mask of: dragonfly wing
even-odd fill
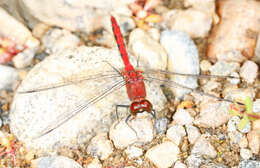
[[[119,89],[126,84],[125,83],[123,80],[122,80],[115,83],[109,88],[108,88],[100,94],[99,94],[96,96],[87,101],[80,101],[79,105],[76,106],[74,110],[70,111],[67,112],[62,114],[55,119],[55,121],[49,123],[47,127],[42,130],[40,134],[32,138],[35,139],[36,139],[41,137],[51,132],[69,120],[80,112],[86,109],[91,105],[95,104],[98,101],[102,99],[114,91]]]
[[[228,102],[233,103],[233,101],[228,99],[224,99],[208,93],[206,93],[198,89],[191,88],[186,86],[184,86],[176,82],[166,79],[161,79],[150,77],[146,77],[145,80],[158,82],[168,86],[171,87],[179,88],[183,88],[193,92],[199,93],[199,94],[214,98],[218,100],[224,101]]]
[[[35,88],[26,89],[21,91],[19,91],[17,92],[21,94],[32,93],[36,92],[45,91],[51,89],[62,87],[70,85],[77,84],[81,82],[84,82],[88,80],[97,80],[116,77],[122,77],[118,74],[117,74],[113,71],[115,73],[111,73],[109,70],[109,73],[101,73],[89,76],[90,75],[86,76],[82,75],[83,76],[75,76],[64,79],[64,81],[56,82],[51,84],[47,84],[45,85],[39,86]]]

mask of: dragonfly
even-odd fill
[[[96,103],[116,90],[124,86],[126,87],[127,94],[129,99],[131,103],[129,107],[130,114],[126,118],[126,123],[130,117],[135,118],[138,113],[148,112],[154,116],[155,111],[150,101],[146,99],[146,95],[145,80],[153,81],[157,82],[164,83],[169,86],[180,87],[192,91],[197,92],[204,95],[212,97],[219,100],[228,102],[233,103],[233,101],[228,99],[221,98],[204,92],[197,89],[190,88],[182,85],[170,80],[166,79],[159,79],[155,77],[149,77],[151,76],[144,77],[145,73],[155,74],[174,75],[178,75],[191,77],[206,78],[240,78],[232,76],[206,75],[200,75],[179,73],[162,70],[150,70],[144,71],[136,69],[132,65],[129,60],[124,41],[120,28],[115,18],[116,17],[111,16],[111,21],[113,33],[124,65],[122,72],[121,72],[107,62],[114,70],[118,74],[114,76],[121,76],[122,80],[114,83],[113,85],[105,90],[100,94],[92,98],[87,102],[76,107],[76,108],[61,115],[58,120],[54,122],[47,125],[47,127],[42,130],[40,134],[33,138],[38,138],[43,136],[51,132],[59,127],[79,113],[83,111],[92,105]],[[62,82],[50,85],[42,86],[35,89],[30,89],[18,92],[18,93],[25,94],[44,91],[61,87],[83,81],[101,79],[110,78],[114,75],[98,74],[93,76],[83,77],[74,81],[67,82]]]

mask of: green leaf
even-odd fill
[[[238,130],[240,131],[244,129],[249,122],[249,120],[246,114],[245,114],[241,120],[240,121],[238,125]]]
[[[245,99],[246,113],[248,114],[252,113],[253,104],[252,101],[248,95]]]

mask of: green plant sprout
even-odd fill
[[[250,121],[252,121],[260,119],[260,115],[256,113],[253,112],[253,104],[251,98],[247,96],[244,101],[244,105],[243,105],[245,110],[241,110],[238,104],[238,103],[234,102],[236,103],[230,105],[230,110],[229,110],[231,115],[235,115],[241,117],[242,117],[238,125],[238,129],[239,131],[243,130]]]

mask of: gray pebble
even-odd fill
[[[161,135],[165,133],[167,128],[168,120],[167,118],[159,118],[161,119],[157,119],[154,126],[157,134]]]
[[[250,160],[242,160],[239,165],[239,168],[260,168],[260,161]]]
[[[18,81],[19,76],[17,70],[11,67],[3,65],[0,65],[0,72],[1,76],[0,81],[0,90],[11,90],[16,82]]]

